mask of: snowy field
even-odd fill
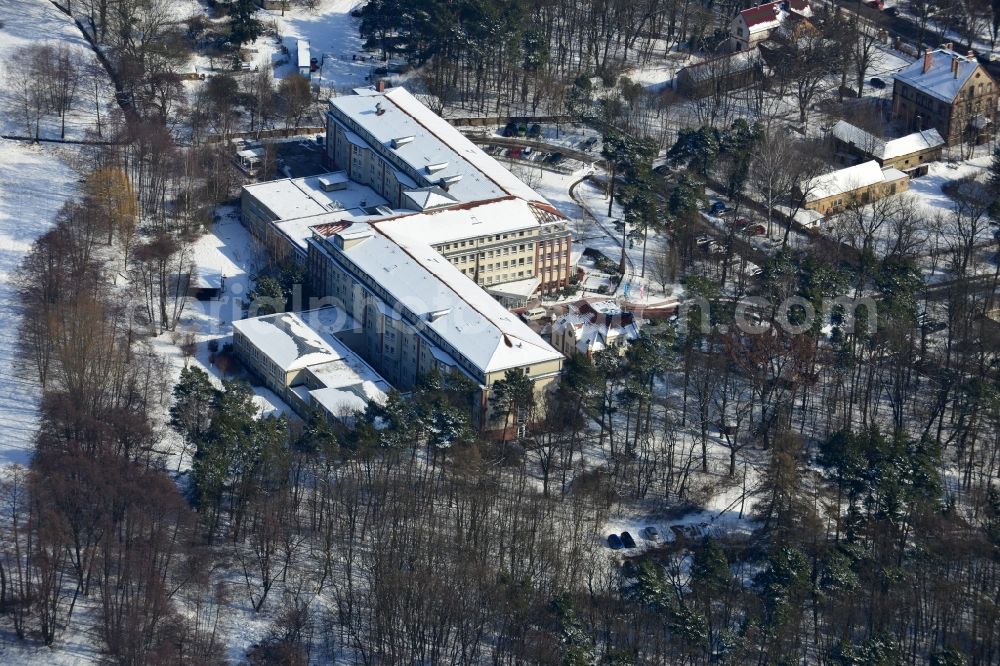
[[[0,322],[0,448],[0,465],[11,463],[26,464],[30,455],[31,439],[37,424],[37,407],[39,392],[34,381],[20,377],[16,367],[20,304],[13,282],[23,259],[35,240],[50,228],[60,207],[76,191],[77,177],[69,165],[70,156],[65,150],[49,145],[34,146],[19,142],[0,140]]]
[[[46,0],[4,0],[0,5],[4,10],[0,15],[0,80],[4,80],[0,88],[0,135],[29,135],[24,115],[19,106],[11,82],[17,75],[12,62],[13,55],[24,46],[43,44],[64,44],[77,52],[86,73],[80,78],[75,101],[66,119],[66,139],[83,139],[86,131],[94,127],[98,110],[95,101],[94,81],[97,80],[102,120],[109,111],[108,100],[112,98],[113,90],[95,55],[71,19]],[[59,138],[61,133],[61,119],[54,113],[41,118],[39,135],[43,138]]]

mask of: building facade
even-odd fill
[[[872,160],[864,163],[819,176],[799,186],[797,195],[804,198],[804,209],[813,210],[825,216],[841,212],[852,205],[870,203],[879,199],[906,191],[909,186],[909,176],[895,168],[882,168],[876,161]]]
[[[838,149],[865,160],[875,160],[883,168],[895,168],[913,177],[926,173],[928,164],[941,158],[945,143],[939,132],[935,128],[927,129],[894,139],[882,139],[841,119],[833,128],[831,134]]]
[[[560,373],[564,357],[429,246],[414,242],[400,244],[379,232],[374,224],[356,223],[317,227],[309,241],[308,264],[312,293],[334,299],[357,321],[358,335],[351,340],[352,348],[398,389],[404,390],[413,386],[422,374],[460,372],[479,386],[479,406],[473,420],[485,428],[491,421],[489,396],[492,385],[514,368],[526,372],[541,400]]]
[[[963,56],[953,51],[949,43],[936,50],[927,49],[922,58],[905,68],[894,76],[893,99],[893,117],[912,132],[935,128],[948,146],[963,142],[982,143],[992,138],[997,106],[997,85],[971,52]]]
[[[421,212],[409,225],[426,219],[435,248],[483,287],[537,278],[542,291],[568,286],[570,276],[571,235],[564,215],[401,87],[386,91],[374,91],[331,99],[327,116],[327,160],[332,168],[344,170],[352,180],[370,187],[393,208]],[[468,211],[464,225],[449,225],[449,235],[443,236],[433,230],[440,215],[449,211]],[[493,203],[520,199],[522,207],[506,206],[505,220],[489,210]]]

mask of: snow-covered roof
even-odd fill
[[[782,11],[779,2],[771,2],[742,10],[739,14],[751,34],[778,27],[781,23],[781,17]]]
[[[804,185],[807,202],[817,201],[828,197],[843,194],[879,183],[888,182],[907,176],[895,168],[882,169],[874,159],[863,163],[815,177]]]
[[[536,276],[528,278],[522,279],[491,286],[487,288],[490,293],[505,296],[521,297],[526,298],[531,296],[537,289],[541,282],[539,277]]]
[[[299,68],[308,67],[310,66],[310,46],[308,40],[298,39],[297,42],[297,64]]]
[[[369,214],[366,209],[388,205],[388,202],[369,187],[341,177],[342,172],[333,172],[310,177],[269,181],[245,185],[243,189],[253,196],[278,220],[287,220],[317,215],[323,213],[345,211],[357,216]],[[328,192],[324,190],[324,180],[330,184],[343,185],[342,189],[335,189]]]
[[[578,352],[585,354],[604,350],[610,345],[626,341],[633,341],[639,337],[639,327],[633,317],[619,319],[615,318],[609,319],[595,317],[595,313],[600,311],[601,303],[570,305],[570,311],[553,322],[553,335],[563,336],[568,332],[572,335]],[[592,312],[581,311],[588,306],[596,309]],[[604,314],[621,314],[620,310],[612,313],[608,307],[609,312]],[[606,301],[612,305],[617,309],[617,304],[612,301]]]
[[[390,307],[403,309],[405,315],[415,323],[417,330],[434,333],[445,345],[443,351],[451,356],[459,357],[483,374],[559,359],[563,356],[425,242],[415,239],[391,239],[377,227],[364,223],[357,223],[335,235],[360,242],[328,252],[350,263],[356,271],[366,275],[384,291]]]
[[[939,48],[921,57],[894,75],[895,79],[904,82],[925,93],[948,103],[952,102],[961,88],[980,66],[973,53],[963,56],[948,48]],[[924,71],[928,58],[930,66]]]
[[[415,241],[434,245],[483,236],[509,233],[551,223],[562,222],[560,218],[545,208],[513,197],[507,197],[471,204],[430,210],[417,214],[402,215],[374,221],[380,231],[397,241]]]
[[[751,70],[760,63],[759,53],[756,47],[748,50],[738,51],[709,59],[702,62],[684,67],[677,73],[684,72],[694,81],[705,81],[720,76],[735,74]]]
[[[936,129],[925,130],[887,141],[879,138],[868,132],[842,120],[837,122],[832,131],[834,136],[841,141],[855,146],[862,151],[879,160],[887,160],[939,147],[944,145],[944,140]]]
[[[542,197],[470,141],[449,123],[429,109],[404,88],[398,87],[384,92],[340,96],[329,100],[330,112],[334,120],[354,131],[369,134],[372,143],[380,145],[413,171],[425,186],[439,184],[442,178],[448,183],[447,192],[461,201],[473,201],[512,195],[529,200],[544,201]],[[438,165],[446,165],[443,169],[433,170]]]
[[[313,401],[334,416],[364,411],[370,402],[384,404],[387,398],[385,390],[369,381],[340,388],[329,387],[309,391],[309,395]]]
[[[194,282],[194,286],[199,289],[208,289],[221,290],[224,285],[224,276],[222,272],[218,270],[209,268],[197,268]]]
[[[403,192],[404,197],[411,203],[416,210],[423,210],[452,205],[459,202],[456,198],[438,186],[427,187],[410,189]]]
[[[304,254],[307,252],[307,239],[312,236],[315,227],[328,228],[336,228],[343,225],[348,225],[354,222],[374,219],[378,216],[367,215],[358,209],[352,209],[272,222],[273,227],[281,234],[287,238],[290,243]]]
[[[245,319],[233,322],[234,329],[239,332],[257,349],[271,360],[281,370],[285,372],[342,359],[344,350],[334,348],[330,341],[330,336],[324,336],[306,324],[298,314],[287,312]],[[339,309],[327,308],[341,320],[343,328],[353,328],[357,326],[351,316]]]
[[[337,332],[357,328],[356,322],[342,310],[329,307],[298,313],[281,313],[237,321],[233,323],[234,328],[244,335],[252,345],[273,361],[285,372],[306,368],[320,386],[313,390],[304,385],[292,388],[307,405],[311,399],[335,416],[351,411],[363,410],[370,400],[383,404],[391,387],[382,377],[335,336]]]

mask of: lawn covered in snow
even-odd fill
[[[40,392],[30,369],[23,375],[17,367],[19,330],[21,306],[15,283],[20,265],[35,240],[51,228],[57,213],[65,201],[76,192],[77,176],[69,164],[71,157],[64,149],[51,145],[35,145],[0,139],[0,441],[0,442],[0,465],[11,463],[27,464],[30,455],[33,433],[37,426],[37,409]]]

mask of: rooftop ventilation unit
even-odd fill
[[[344,174],[338,174],[331,176],[321,176],[318,178],[318,182],[322,190],[327,192],[346,189],[347,187],[348,180]]]
[[[434,322],[450,313],[450,308],[446,308],[429,312],[426,315],[427,321]]]
[[[446,176],[442,177],[439,181],[439,183],[442,187],[446,187],[458,182],[462,179],[462,174],[453,174],[455,175]]]
[[[432,174],[440,171],[448,167],[448,162],[442,162],[440,163],[435,163],[426,165],[425,169],[428,174]]]
[[[375,112],[377,116],[382,116],[385,112],[384,108],[382,106],[381,102],[375,104]]]
[[[411,135],[409,136],[398,137],[391,140],[391,144],[392,148],[397,149],[412,142],[415,137]]]

